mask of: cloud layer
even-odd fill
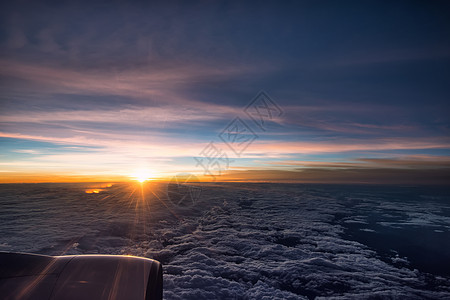
[[[141,193],[139,185],[62,184],[18,185],[2,185],[1,250],[24,251],[54,255],[95,253],[140,255],[160,260],[164,266],[164,299],[264,299],[307,299],[312,297],[337,299],[385,297],[417,299],[426,298],[447,298],[450,293],[450,275],[438,262],[446,259],[448,241],[439,248],[436,240],[445,241],[450,229],[450,217],[443,209],[448,198],[446,191],[438,188],[418,188],[354,186],[251,184],[203,184],[201,195],[194,204],[187,202],[178,207],[166,197],[164,185],[148,184]],[[423,245],[415,238],[417,230],[434,239]],[[389,234],[400,234],[403,243],[397,244],[398,237],[391,238]],[[100,190],[98,194],[84,192],[93,189]],[[419,246],[420,252],[413,252]]]

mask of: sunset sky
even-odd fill
[[[249,1],[182,1],[93,3],[26,1],[3,1],[0,8],[1,23],[0,38],[0,182],[97,181],[127,180],[141,176],[166,179],[178,173],[192,173],[204,181],[238,180],[304,182],[415,183],[444,183],[450,180],[450,5],[447,1]],[[240,153],[236,153],[222,140],[229,132],[222,134],[236,118],[254,133],[254,138]],[[265,102],[280,108],[261,126],[244,111],[262,90],[271,98]],[[229,159],[227,166],[208,175],[199,162],[211,142]]]

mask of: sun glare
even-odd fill
[[[151,180],[155,178],[155,174],[153,171],[145,169],[146,170],[139,170],[134,173],[131,177],[135,180],[141,183],[145,182],[146,181]]]

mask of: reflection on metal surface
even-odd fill
[[[125,299],[129,300],[136,299],[148,300],[155,299],[162,299],[162,267],[160,263],[151,259],[129,256],[103,255],[49,256],[20,253],[0,253],[0,294],[3,299],[47,299],[51,300],[92,299]]]

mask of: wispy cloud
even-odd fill
[[[146,67],[120,70],[88,69],[79,70],[71,68],[50,66],[13,61],[2,59],[0,63],[0,75],[12,77],[31,82],[30,87],[42,91],[46,90],[55,93],[62,93],[118,95],[146,100],[156,103],[163,104],[169,101],[171,105],[184,104],[194,105],[200,103],[192,99],[187,99],[174,91],[190,83],[231,78],[238,75],[256,73],[256,69],[243,66],[239,67],[235,66],[224,65],[220,68],[189,64],[159,68]]]
[[[251,146],[250,153],[273,153],[296,154],[332,153],[355,151],[369,151],[392,150],[419,149],[446,149],[450,148],[450,141],[445,137],[439,138],[423,138],[419,139],[413,138],[396,138],[363,139],[343,139],[327,141],[309,142],[278,142],[274,141],[268,142],[256,142]]]
[[[450,169],[450,158],[446,156],[424,156],[404,155],[400,157],[390,158],[358,158],[343,162],[330,161],[296,160],[271,161],[269,162],[259,162],[262,164],[293,168],[313,168],[336,169],[358,169],[362,168],[367,169],[379,168],[396,169]]]
[[[36,155],[42,153],[38,151],[33,149],[19,149],[15,150],[12,150],[17,153],[30,154]]]
[[[417,169],[409,170],[405,169],[373,168],[357,168],[335,169],[315,168],[292,170],[283,170],[263,169],[255,170],[231,171],[224,175],[220,180],[227,181],[258,181],[281,182],[320,183],[329,183],[348,184],[348,183],[371,184],[447,184],[450,179],[450,168],[435,169],[431,168],[427,169]]]

